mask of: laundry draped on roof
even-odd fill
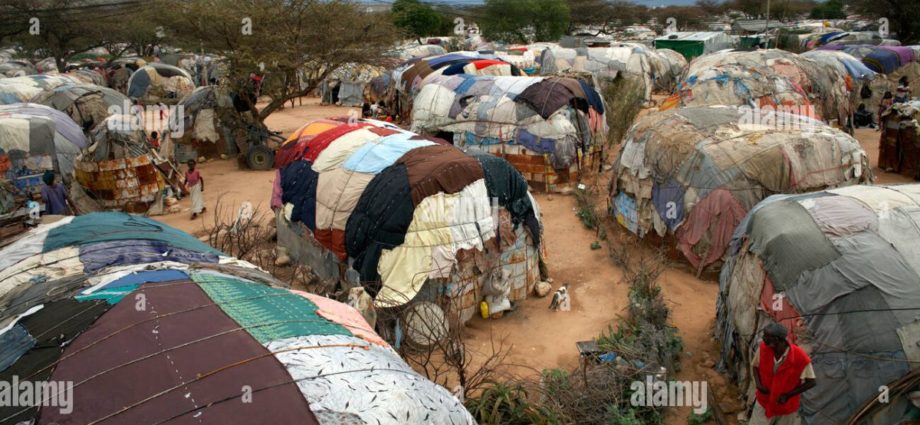
[[[347,422],[384,424],[475,423],[464,407],[450,392],[414,372],[353,308],[313,294],[291,290],[254,265],[223,255],[187,234],[145,218],[99,212],[38,226],[0,252],[0,379],[72,382],[72,412],[65,414],[56,407],[31,408],[6,405],[0,407],[0,423],[82,423],[113,421],[129,423],[176,421],[332,424]],[[248,387],[254,403],[243,402]]]
[[[920,296],[920,248],[920,185],[852,186],[799,195],[774,195],[753,207],[734,232],[720,276],[720,294],[717,306],[717,337],[722,342],[721,365],[747,395],[754,384],[748,369],[759,331],[770,322],[779,322],[788,328],[790,339],[803,347],[810,354],[820,388],[803,393],[800,413],[804,423],[826,425],[846,423],[864,404],[878,396],[878,388],[889,385],[911,372],[911,363],[920,362],[920,324],[916,319]],[[900,423],[910,404],[905,396],[894,396],[861,418],[871,423]]]

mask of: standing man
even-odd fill
[[[792,425],[797,423],[801,394],[816,385],[815,376],[810,357],[801,348],[787,340],[787,329],[778,323],[772,323],[764,329],[762,341],[752,361],[753,373],[757,389],[755,405],[749,425]]]
[[[41,189],[41,194],[42,200],[45,206],[45,213],[51,215],[70,215],[73,210],[67,197],[66,191],[63,184],[57,183],[55,174],[51,171],[46,171],[42,177],[44,184]]]

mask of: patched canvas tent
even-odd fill
[[[837,51],[844,52],[855,57],[860,60],[869,68],[878,73],[876,78],[867,83],[869,97],[859,100],[871,110],[877,110],[886,91],[895,93],[900,78],[907,77],[910,82],[910,95],[914,98],[920,97],[920,84],[915,83],[920,80],[920,52],[912,47],[897,47],[862,45],[823,45],[819,51]],[[861,87],[859,91],[864,91]]]
[[[252,264],[222,254],[190,235],[147,218],[118,213],[100,213],[66,218],[34,229],[0,251],[0,378],[4,382],[28,381],[70,384],[66,402],[38,407],[3,405],[0,409],[0,419],[6,423],[181,423],[414,424],[475,424],[461,402],[443,388],[419,375],[380,337],[355,309],[327,298],[289,288]],[[65,389],[51,385],[52,392]],[[65,400],[63,395],[48,400]]]
[[[810,354],[818,386],[803,393],[799,412],[805,425],[860,424],[893,424],[914,422],[920,412],[907,396],[920,386],[920,375],[916,370],[920,360],[920,322],[917,315],[920,295],[920,185],[895,186],[854,186],[793,196],[775,195],[763,201],[747,214],[734,233],[720,280],[720,293],[717,305],[716,337],[722,344],[721,366],[744,393],[750,406],[756,389],[750,374],[751,358],[760,341],[761,329],[775,321],[789,329],[789,338]]]
[[[65,183],[70,183],[73,174],[75,161],[81,149],[88,145],[86,139],[80,128],[66,115],[58,111],[40,105],[30,104],[0,105],[0,171],[4,179],[12,181],[19,190],[32,193],[41,189],[41,173],[52,171],[59,175]]]
[[[593,74],[601,84],[614,80],[623,74],[636,77],[643,81],[644,101],[650,100],[652,91],[671,92],[678,78],[687,66],[687,61],[678,54],[666,53],[664,49],[658,50],[636,43],[617,43],[608,47],[554,48],[543,50],[541,58],[541,74],[548,75],[564,72],[587,72]]]
[[[6,61],[0,62],[0,79],[7,78],[21,77],[36,74],[37,70],[34,65],[26,61],[14,60],[10,60]]]
[[[322,103],[346,106],[360,106],[364,103],[369,84],[374,79],[381,76],[387,71],[383,68],[378,66],[352,63],[344,65],[333,72],[320,84],[320,95]]]
[[[29,101],[44,91],[51,90],[64,85],[84,84],[84,81],[73,76],[65,74],[51,75],[41,74],[14,78],[0,79],[0,104],[25,103]]]
[[[753,109],[729,107],[689,107],[644,116],[631,129],[616,161],[609,191],[612,214],[621,225],[641,237],[654,233],[662,237],[673,235],[677,241],[677,247],[690,263],[700,271],[721,259],[734,229],[747,211],[764,198],[774,193],[798,193],[872,181],[868,157],[855,138],[807,117],[783,113],[756,115]]]
[[[575,179],[578,172],[590,165],[602,148],[607,129],[603,99],[592,86],[593,82],[573,78],[553,77],[484,77],[460,75],[432,77],[428,80],[414,100],[412,130],[427,134],[448,136],[456,146],[484,151],[503,157],[513,164],[536,187],[552,191],[552,185]]]
[[[147,104],[157,103],[174,104],[178,102],[185,96],[192,92],[195,86],[191,76],[184,70],[174,66],[157,63],[153,63],[142,67],[131,74],[127,86],[127,96],[132,99],[138,99]]]
[[[662,111],[677,106],[703,106],[718,105],[768,107],[784,107],[787,111],[828,121],[836,120],[842,127],[853,110],[849,98],[853,86],[848,74],[842,72],[835,66],[812,60],[797,54],[775,49],[748,51],[724,51],[699,57],[691,62],[675,94],[663,104]]]
[[[511,301],[524,300],[539,278],[541,226],[537,207],[522,176],[502,159],[486,154],[466,153],[442,141],[395,129],[388,129],[362,122],[355,124],[342,123],[308,138],[302,155],[280,170],[275,190],[283,204],[277,220],[279,246],[286,247],[291,258],[311,267],[320,278],[360,283],[380,307],[400,308],[426,302],[434,303],[452,318],[451,323],[462,323],[479,311],[480,301],[486,300],[492,313],[509,309]]]
[[[475,52],[454,52],[449,54],[421,59],[404,64],[393,71],[394,93],[395,99],[390,102],[402,117],[408,117],[413,108],[412,102],[421,89],[430,79],[443,75],[498,76],[526,76],[525,72],[513,65],[497,59],[491,55],[485,55]]]
[[[163,165],[161,160],[151,151],[141,126],[134,115],[112,115],[95,127],[92,133],[92,144],[84,151],[76,162],[76,179],[92,199],[96,200],[105,209],[125,210],[131,212],[146,212],[167,185],[159,167]]]
[[[920,100],[896,104],[882,115],[881,134],[879,145],[878,165],[882,170],[899,173],[911,177],[920,176]]]
[[[126,96],[112,89],[95,85],[82,84],[80,85],[66,85],[44,91],[33,98],[31,102],[45,105],[66,113],[79,125],[87,132],[109,116],[110,108],[114,111],[122,111],[126,112],[130,109],[131,103]]]

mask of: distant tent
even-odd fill
[[[810,354],[818,387],[803,393],[799,412],[803,424],[827,425],[850,424],[897,424],[915,421],[920,410],[915,403],[920,377],[916,367],[920,362],[920,323],[917,319],[920,290],[920,185],[874,186],[860,185],[798,195],[774,195],[759,203],[743,219],[733,234],[721,272],[715,336],[722,343],[720,369],[726,370],[749,405],[753,404],[754,382],[750,375],[752,355],[760,342],[761,331],[769,323],[780,323],[789,330],[789,338]]]
[[[36,96],[46,90],[51,90],[64,85],[85,84],[84,80],[65,74],[50,75],[44,74],[12,78],[0,79],[0,104],[23,103],[29,102]]]
[[[335,71],[320,84],[320,94],[323,103],[347,106],[361,106],[365,99],[365,94],[372,80],[384,74],[386,70],[381,67],[363,64],[345,64]]]
[[[552,190],[553,184],[571,181],[599,157],[607,130],[603,99],[589,81],[572,78],[553,77],[471,76],[463,75],[451,76],[441,75],[429,78],[413,101],[412,130],[429,135],[449,134],[453,143],[458,147],[481,150],[506,158],[534,185],[543,190]]]
[[[828,121],[837,120],[841,125],[846,122],[854,108],[850,99],[849,76],[835,65],[813,60],[803,56],[777,49],[746,51],[724,51],[699,57],[691,62],[674,95],[662,107],[663,111],[675,106],[705,106],[718,105],[768,107],[782,107],[791,112]]]
[[[890,50],[879,48],[870,53],[863,58],[863,62],[873,71],[885,74],[889,74],[893,72],[901,66],[900,59],[896,52]]]
[[[191,76],[186,71],[174,66],[156,63],[152,63],[145,66],[132,73],[127,85],[127,96],[132,99],[139,99],[146,104],[162,102],[168,104],[175,104],[194,89],[194,83]]]
[[[67,85],[44,91],[33,98],[32,102],[45,105],[66,113],[87,132],[109,116],[110,107],[113,111],[127,112],[126,109],[130,108],[131,104],[126,96],[110,88],[86,84],[79,85]]]
[[[68,217],[37,227],[0,251],[0,381],[33,380],[46,383],[41,394],[60,389],[54,383],[69,383],[67,401],[35,407],[2,404],[0,415],[7,423],[128,423],[377,424],[383,425],[476,424],[461,402],[448,391],[414,371],[354,308],[321,296],[292,289],[254,265],[219,252],[193,236],[145,217],[120,213],[99,213]],[[65,400],[62,395],[47,400]]]
[[[721,259],[734,229],[748,210],[772,193],[799,193],[819,189],[870,182],[872,178],[867,156],[856,140],[845,133],[810,118],[781,112],[757,112],[753,109],[722,106],[688,107],[648,115],[639,119],[630,131],[615,163],[609,194],[612,215],[619,224],[641,237],[654,233],[661,237],[672,235],[676,238],[677,247],[688,261],[699,271]]]
[[[178,117],[169,117],[180,119],[177,125],[182,129],[181,136],[171,138],[175,142],[193,148],[197,157],[222,155],[233,156],[241,151],[236,141],[244,142],[248,134],[249,114],[238,112],[234,107],[232,98],[227,89],[219,86],[204,86],[197,88],[178,103],[177,107],[181,107],[182,115]]]
[[[10,60],[11,61],[0,62],[0,79],[7,78],[19,77],[36,74],[38,72],[34,65],[26,61]]]

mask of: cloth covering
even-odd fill
[[[396,162],[406,167],[413,203],[417,205],[428,196],[441,192],[450,194],[458,192],[472,182],[483,178],[483,171],[478,161],[464,154],[454,147],[438,145],[418,148],[408,152]]]
[[[206,253],[218,254],[218,251],[185,233],[147,218],[121,213],[106,212],[75,217],[68,225],[52,229],[44,241],[43,252],[49,252],[66,246],[83,245],[99,242],[135,239],[161,241],[166,242],[175,247]]]
[[[818,387],[802,394],[800,414],[804,423],[827,425],[847,422],[865,402],[877,397],[879,386],[888,385],[910,373],[907,353],[914,353],[915,338],[902,338],[916,322],[916,306],[920,304],[920,278],[913,261],[920,216],[914,214],[920,204],[903,194],[916,193],[918,185],[898,186],[855,186],[801,195],[777,195],[767,198],[751,210],[736,230],[720,278],[720,295],[717,304],[716,332],[723,342],[721,366],[750,395],[753,382],[746,371],[759,329],[772,321],[783,323],[812,359]],[[875,409],[871,416],[882,423],[896,423],[903,419],[905,399],[893,400],[894,408]],[[784,308],[778,312],[771,307],[781,293]]]

